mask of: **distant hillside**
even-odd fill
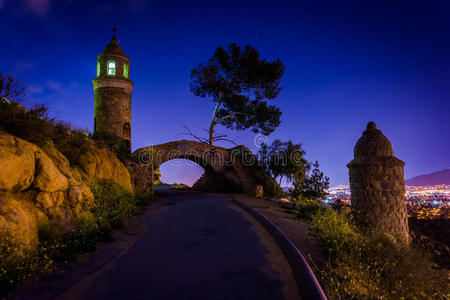
[[[428,174],[417,176],[406,180],[406,185],[418,186],[419,185],[428,185],[449,184],[450,186],[450,169],[446,169],[439,171]]]

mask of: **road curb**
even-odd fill
[[[296,246],[292,242],[278,227],[262,214],[246,204],[236,199],[232,199],[231,202],[235,204],[247,212],[259,222],[268,232],[276,242],[288,261],[292,269],[302,299],[323,300],[327,300],[326,294],[324,292],[308,263]]]

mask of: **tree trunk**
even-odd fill
[[[279,181],[279,185],[281,188],[281,183],[283,176],[280,176]]]
[[[209,136],[208,143],[211,145],[213,145],[214,141],[214,128],[216,124],[214,120],[211,123],[211,125],[209,131]]]
[[[222,97],[220,97],[216,105],[214,110],[210,127],[209,132],[209,136],[208,143],[211,145],[213,145],[214,141],[214,131],[216,123],[216,118],[217,112],[220,106],[222,101]]]

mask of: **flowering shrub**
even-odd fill
[[[436,299],[448,297],[449,289],[444,270],[437,269],[430,259],[429,255],[420,251],[413,245],[407,245],[395,242],[392,238],[383,233],[363,230],[355,226],[350,215],[340,214],[329,207],[312,202],[298,206],[299,216],[313,224],[312,233],[324,248],[330,260],[320,269],[315,265],[316,270],[320,276],[330,299]]]
[[[91,210],[96,220],[102,222],[107,222],[111,227],[116,228],[122,227],[124,219],[137,213],[138,208],[134,195],[126,190],[110,181],[103,180],[90,185],[95,198],[95,207]]]
[[[6,296],[7,291],[8,291],[22,281],[29,278],[34,275],[39,274],[44,274],[49,271],[53,261],[49,257],[48,255],[51,249],[58,247],[58,245],[47,246],[39,244],[37,248],[33,251],[18,247],[13,235],[5,230],[0,230],[0,296]]]

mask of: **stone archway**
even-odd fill
[[[141,163],[153,164],[155,168],[167,161],[180,158],[193,161],[204,168],[205,172],[199,180],[194,184],[193,188],[197,190],[212,192],[245,192],[251,194],[255,194],[258,186],[262,186],[265,192],[269,194],[273,193],[274,189],[279,188],[277,184],[258,166],[256,157],[252,154],[250,150],[243,146],[239,146],[229,149],[194,141],[184,140],[141,148],[132,153]]]

